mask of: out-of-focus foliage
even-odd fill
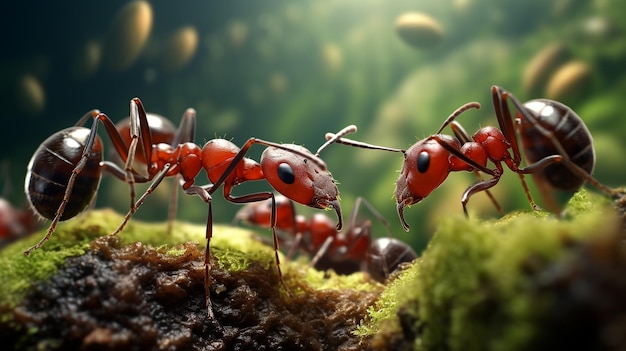
[[[4,124],[0,143],[11,166],[11,191],[8,195],[15,203],[24,203],[20,187],[28,160],[39,143],[54,132],[71,125],[90,108],[100,108],[116,122],[127,115],[129,98],[139,96],[149,111],[165,115],[177,123],[187,106],[198,110],[197,144],[221,135],[242,145],[251,135],[279,142],[296,142],[314,150],[324,142],[324,132],[335,131],[348,124],[358,124],[359,132],[351,137],[372,143],[404,148],[435,131],[450,112],[467,101],[479,101],[484,108],[464,114],[460,120],[470,133],[482,126],[495,123],[489,88],[493,83],[505,87],[522,100],[544,96],[551,77],[532,95],[523,89],[527,65],[546,47],[555,43],[566,47],[572,60],[586,63],[589,72],[583,89],[574,89],[575,98],[562,97],[587,123],[597,142],[597,179],[612,185],[622,184],[625,165],[616,155],[624,155],[626,124],[619,111],[626,84],[623,63],[626,55],[625,26],[620,16],[626,8],[626,0],[495,1],[487,0],[406,1],[364,0],[254,2],[239,0],[218,3],[197,0],[181,2],[151,1],[152,17],[150,37],[140,56],[123,72],[111,72],[103,62],[85,60],[97,57],[113,23],[126,1],[75,4],[14,2],[0,16],[12,34],[0,57],[0,92],[4,98],[0,110]],[[358,195],[368,198],[390,221],[398,238],[409,241],[419,250],[441,217],[461,211],[460,196],[475,178],[469,174],[453,174],[439,190],[405,212],[412,232],[402,233],[391,196],[403,156],[397,154],[363,150],[336,145],[321,153],[339,183],[346,214]],[[436,47],[419,49],[404,42],[395,29],[396,18],[407,12],[425,13],[442,27],[443,37]],[[507,174],[493,191],[506,210],[530,209],[516,175]],[[126,211],[128,186],[111,176],[105,176],[96,206]],[[146,219],[163,220],[166,216],[171,183],[166,181],[135,216]],[[198,198],[180,195],[179,218],[204,223],[207,206]],[[163,64],[164,48],[174,47],[193,55],[186,64],[174,71]],[[214,217],[217,222],[229,222],[238,208],[215,195]],[[182,28],[196,30],[196,49],[167,43]],[[468,205],[473,216],[492,216],[495,211],[481,194]],[[238,194],[270,188],[259,181],[259,185],[241,185]],[[249,155],[257,160],[263,147],[255,146]],[[41,86],[42,92],[23,93],[30,86]],[[77,65],[87,67],[76,76]],[[41,11],[27,11],[28,6],[35,6]],[[196,182],[207,183],[204,174]]]

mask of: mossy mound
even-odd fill
[[[399,276],[383,293],[380,299],[369,311],[368,319],[360,327],[357,333],[370,339],[372,350],[533,350],[556,349],[619,350],[626,348],[626,250],[621,221],[605,199],[582,191],[573,198],[567,210],[566,218],[559,219],[545,213],[515,213],[497,221],[467,220],[463,218],[450,218],[442,222],[421,258]]]
[[[0,278],[4,283],[0,291],[0,340],[14,349],[152,349],[261,350],[265,349],[314,350],[336,349],[355,350],[364,348],[352,332],[381,291],[381,285],[371,282],[362,274],[344,277],[307,269],[297,262],[280,261],[289,294],[283,289],[276,272],[273,249],[258,242],[250,232],[235,228],[215,226],[212,243],[211,297],[215,319],[208,319],[205,304],[204,281],[204,227],[178,223],[174,227],[174,235],[167,236],[164,224],[151,225],[134,221],[117,237],[105,237],[120,221],[120,217],[110,211],[94,211],[90,215],[63,224],[47,244],[26,258],[21,252],[31,243],[19,241],[0,252]]]

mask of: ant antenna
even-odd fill
[[[329,133],[325,133],[325,137],[328,141],[332,140],[337,143],[346,145],[368,149],[380,150],[384,151],[397,152],[405,153],[406,150],[402,149],[388,147],[376,145],[371,144],[346,138],[342,138],[341,135],[337,134]]]
[[[356,125],[350,125],[340,130],[337,134],[328,133],[327,132],[326,137],[327,141],[321,146],[320,147],[315,154],[315,156],[319,156],[320,152],[324,149],[329,145],[335,142],[339,142],[339,138],[340,139],[344,136],[351,133],[356,133],[357,129]],[[331,136],[329,139],[328,135],[330,134]]]
[[[435,134],[440,134],[444,128],[450,124],[453,121],[461,114],[466,111],[470,109],[480,109],[481,107],[480,103],[476,102],[470,102],[463,105],[458,108],[447,118],[439,129]]]

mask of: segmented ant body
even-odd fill
[[[414,260],[417,256],[411,247],[399,240],[391,238],[389,224],[368,202],[361,198],[357,199],[346,229],[342,232],[338,232],[334,223],[328,216],[318,213],[308,218],[300,214],[296,214],[293,202],[284,196],[276,196],[276,227],[279,231],[279,239],[289,247],[288,257],[292,257],[296,249],[312,257],[309,265],[321,270],[331,269],[340,274],[349,274],[362,270],[370,274],[372,278],[380,282],[384,282],[392,272],[396,270],[400,264]],[[240,210],[235,217],[235,221],[244,221],[253,225],[265,227],[270,226],[271,205],[269,201],[248,204]],[[361,205],[365,205],[385,226],[388,232],[387,238],[372,239],[371,220],[357,222],[357,215]]]
[[[270,191],[233,197],[231,191],[234,186],[246,181],[266,179],[274,189],[302,204],[316,208],[334,208],[339,219],[336,230],[341,228],[341,212],[336,185],[324,162],[318,156],[319,152],[335,140],[326,141],[315,155],[303,147],[289,144],[279,144],[251,137],[241,149],[230,142],[222,139],[211,140],[201,147],[193,143],[195,131],[195,110],[189,108],[184,115],[175,137],[171,143],[155,143],[145,109],[138,97],[130,101],[130,142],[124,140],[124,128],[121,133],[106,115],[95,110],[88,113],[73,127],[61,131],[48,138],[36,151],[29,164],[26,179],[26,192],[32,207],[43,217],[53,220],[48,231],[38,244],[28,249],[25,255],[42,246],[54,231],[58,221],[72,218],[85,209],[91,202],[97,190],[103,169],[125,181],[130,186],[130,208],[123,221],[113,235],[118,234],[145,200],[156,188],[165,177],[176,176],[185,193],[201,197],[208,205],[206,237],[205,274],[206,303],[209,316],[213,315],[210,300],[210,262],[209,251],[212,234],[212,212],[211,195],[224,184],[224,198],[233,203],[245,203],[270,199],[273,203],[274,195]],[[123,168],[112,162],[102,160],[102,142],[97,133],[98,121],[103,124],[117,154],[125,164]],[[244,156],[254,143],[267,146],[261,157],[260,164]],[[202,186],[194,185],[195,178],[203,168],[213,184]],[[134,183],[151,182],[144,194],[135,202]],[[353,125],[339,132],[337,138],[356,130]],[[147,167],[142,173],[135,169],[136,159],[138,165]],[[282,283],[278,254],[276,252],[276,265]],[[91,117],[93,121],[90,129],[82,127]],[[271,226],[274,230],[275,216],[272,210]],[[278,242],[274,233],[275,250],[278,250]]]
[[[479,103],[469,103],[462,106],[449,116],[436,133],[417,142],[407,150],[384,147],[342,138],[336,142],[358,147],[404,153],[404,161],[396,187],[395,193],[398,214],[405,230],[410,229],[404,217],[404,208],[421,201],[444,182],[451,171],[471,171],[484,173],[492,177],[485,180],[481,179],[466,189],[460,200],[467,217],[467,204],[472,195],[482,191],[487,191],[498,183],[504,171],[503,164],[519,176],[527,198],[533,209],[537,209],[524,178],[524,174],[533,174],[536,182],[544,187],[549,200],[551,191],[575,191],[586,182],[609,194],[614,194],[613,190],[601,184],[591,176],[595,159],[591,135],[584,123],[570,108],[556,101],[545,99],[532,100],[522,105],[512,94],[500,87],[492,86],[492,100],[499,127],[488,126],[480,128],[471,138],[455,119],[466,110],[480,107]],[[522,159],[517,137],[518,129],[528,166],[520,167]],[[510,99],[517,112],[515,119],[511,116],[508,105]],[[455,136],[440,133],[449,124]],[[491,161],[495,168],[487,168],[487,161]],[[326,138],[334,137],[329,133]]]
[[[153,181],[157,183],[167,175],[177,174],[179,168],[172,165],[162,168],[153,167],[144,161],[146,172],[139,172],[134,167],[138,146],[138,140],[141,136],[140,160],[148,160],[161,154],[158,150],[176,148],[178,154],[188,149],[188,144],[193,145],[195,111],[191,109],[187,110],[172,144],[153,144],[152,133],[143,107],[138,99],[132,99],[131,104],[130,133],[122,127],[119,131],[107,115],[97,110],[93,110],[84,115],[74,126],[60,131],[52,135],[41,144],[35,152],[28,165],[25,181],[25,192],[32,209],[40,216],[53,220],[45,236],[35,245],[25,251],[26,256],[44,244],[52,235],[58,222],[72,218],[86,209],[92,202],[99,186],[103,169],[129,184],[131,197],[130,202],[131,213],[136,210],[134,184]],[[103,124],[119,158],[126,164],[122,167],[111,161],[103,161],[103,143],[97,133],[99,121]],[[82,127],[92,118],[91,128]],[[132,135],[129,143],[127,134]]]

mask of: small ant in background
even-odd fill
[[[357,198],[346,229],[342,232],[338,232],[333,221],[326,215],[318,213],[308,218],[300,214],[296,214],[293,202],[284,196],[277,195],[275,199],[276,211],[276,227],[279,231],[279,239],[289,247],[287,257],[291,258],[297,249],[313,257],[308,265],[320,270],[332,269],[339,274],[350,274],[361,270],[367,272],[375,280],[383,282],[403,263],[410,262],[418,257],[410,246],[399,240],[391,238],[389,223],[362,197]],[[257,226],[266,227],[270,226],[271,204],[268,200],[247,205],[239,211],[235,217],[235,221],[243,221]],[[365,205],[370,211],[387,229],[388,237],[384,238],[373,239],[371,229],[372,224],[370,220],[357,222],[357,216],[361,205]]]
[[[6,198],[10,191],[11,183],[9,173],[9,162],[3,161],[0,166],[4,181],[2,196],[0,199],[0,248],[11,242],[32,233],[39,228],[38,218],[30,208],[18,209]]]
[[[499,127],[488,126],[481,128],[471,137],[455,119],[469,108],[480,109],[480,104],[474,102],[463,105],[450,115],[435,134],[419,141],[406,150],[379,146],[343,138],[336,141],[351,146],[403,153],[404,160],[396,186],[395,194],[398,214],[404,229],[408,231],[409,227],[404,217],[404,208],[419,202],[444,182],[451,171],[477,171],[490,175],[490,179],[480,180],[466,189],[461,198],[464,214],[468,215],[467,204],[471,196],[482,191],[487,191],[498,183],[504,171],[503,165],[519,175],[526,196],[533,209],[537,209],[524,178],[524,174],[532,174],[546,199],[547,208],[555,212],[561,212],[553,195],[554,191],[575,192],[586,182],[614,197],[615,191],[603,185],[592,177],[595,161],[595,154],[591,135],[581,118],[570,108],[559,102],[547,99],[537,99],[521,104],[512,94],[500,87],[494,85],[491,90],[493,103]],[[528,166],[520,167],[521,155],[517,137],[518,132]],[[511,115],[508,105],[509,98],[517,111],[515,119]],[[456,136],[440,134],[448,124]],[[494,163],[495,169],[487,168],[487,161]],[[335,137],[328,132],[327,138]],[[492,199],[499,210],[499,205]]]
[[[241,149],[225,139],[210,140],[202,148],[194,143],[196,110],[188,109],[184,114],[172,143],[155,143],[145,109],[138,97],[130,100],[130,142],[121,135],[126,134],[125,130],[120,131],[104,113],[93,110],[84,115],[74,126],[55,133],[40,145],[29,162],[25,183],[27,197],[32,207],[41,216],[53,220],[46,235],[35,245],[25,251],[26,255],[43,245],[51,236],[59,221],[72,218],[85,209],[93,200],[98,188],[103,169],[129,184],[130,208],[123,221],[111,235],[117,235],[145,200],[156,188],[165,177],[175,176],[186,194],[200,196],[208,205],[206,226],[205,283],[207,312],[209,317],[213,317],[210,299],[210,243],[213,221],[211,195],[223,185],[226,200],[236,203],[246,203],[275,198],[272,192],[266,192],[237,196],[230,195],[233,187],[246,181],[266,179],[273,188],[297,202],[315,208],[334,208],[338,217],[337,231],[341,229],[342,220],[337,188],[334,179],[318,155],[326,147],[344,135],[356,131],[356,126],[346,127],[319,148],[315,155],[302,146],[290,144],[279,144],[251,137]],[[112,161],[102,161],[102,142],[97,133],[99,122],[103,124],[117,154],[124,163],[123,168]],[[261,157],[260,163],[244,157],[253,144],[260,144],[267,147]],[[201,186],[194,184],[195,178],[204,168],[212,184]],[[151,183],[144,194],[135,201],[135,183]],[[278,251],[278,241],[274,230],[275,216],[272,210],[271,224],[274,235],[274,249]],[[284,286],[277,252],[275,258],[279,277]],[[135,169],[135,164],[145,168],[144,173]],[[91,128],[82,127],[91,118]]]

